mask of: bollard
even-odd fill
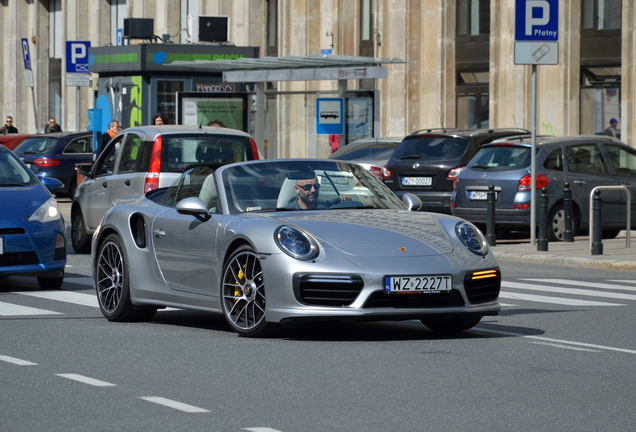
[[[570,184],[566,181],[564,185],[565,187],[563,193],[564,219],[565,224],[564,237],[564,242],[574,242],[574,237],[572,215],[572,192],[570,188],[569,189]]]
[[[496,201],[494,189],[494,185],[489,185],[489,189],[487,193],[487,213],[486,236],[486,240],[490,246],[496,246],[495,221],[495,205]]]
[[[539,226],[539,233],[537,241],[537,251],[548,251],[547,228],[547,221],[548,201],[547,188],[542,188],[542,193],[540,197],[540,203]]]
[[[592,249],[591,251],[592,255],[603,255],[602,232],[602,205],[601,190],[594,190],[593,204],[594,220],[593,227],[589,227],[592,229],[591,237],[592,235]]]

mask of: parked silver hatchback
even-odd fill
[[[255,141],[246,133],[238,130],[212,127],[176,126],[142,126],[125,129],[114,137],[99,155],[92,169],[86,168],[80,172],[86,176],[83,182],[79,185],[71,207],[72,245],[77,253],[90,253],[90,242],[92,235],[115,199],[140,196],[153,189],[170,186],[180,175],[185,167],[199,163],[229,163],[248,160],[258,160],[259,156]]]

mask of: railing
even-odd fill
[[[620,186],[598,186],[593,188],[590,193],[589,215],[590,243],[590,249],[592,249],[592,233],[594,216],[593,209],[593,195],[596,190],[621,190],[625,191],[627,197],[626,238],[626,247],[630,248],[631,215],[631,192],[628,187],[622,185]]]

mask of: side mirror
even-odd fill
[[[84,176],[87,177],[91,177],[92,167],[92,165],[80,165],[79,168],[79,173]]]
[[[185,214],[189,214],[195,216],[209,216],[209,212],[205,205],[201,199],[197,197],[189,197],[182,200],[176,205],[176,209],[178,213]]]
[[[402,197],[402,201],[409,211],[416,211],[420,209],[422,205],[422,203],[420,199],[415,195],[411,193],[405,193]]]
[[[40,180],[45,187],[52,193],[58,192],[64,188],[64,184],[60,181],[54,178],[48,177],[39,177]]]

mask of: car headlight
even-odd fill
[[[318,256],[319,250],[318,246],[313,239],[298,229],[284,225],[277,228],[274,233],[274,238],[276,243],[281,250],[293,258],[304,260],[310,260],[315,258]]]
[[[484,236],[478,228],[467,222],[460,222],[456,224],[455,229],[457,236],[464,245],[472,252],[479,255],[486,255],[490,249]]]
[[[28,221],[50,222],[58,220],[61,218],[61,213],[57,204],[56,200],[54,198],[50,198],[40,206],[28,219]]]

